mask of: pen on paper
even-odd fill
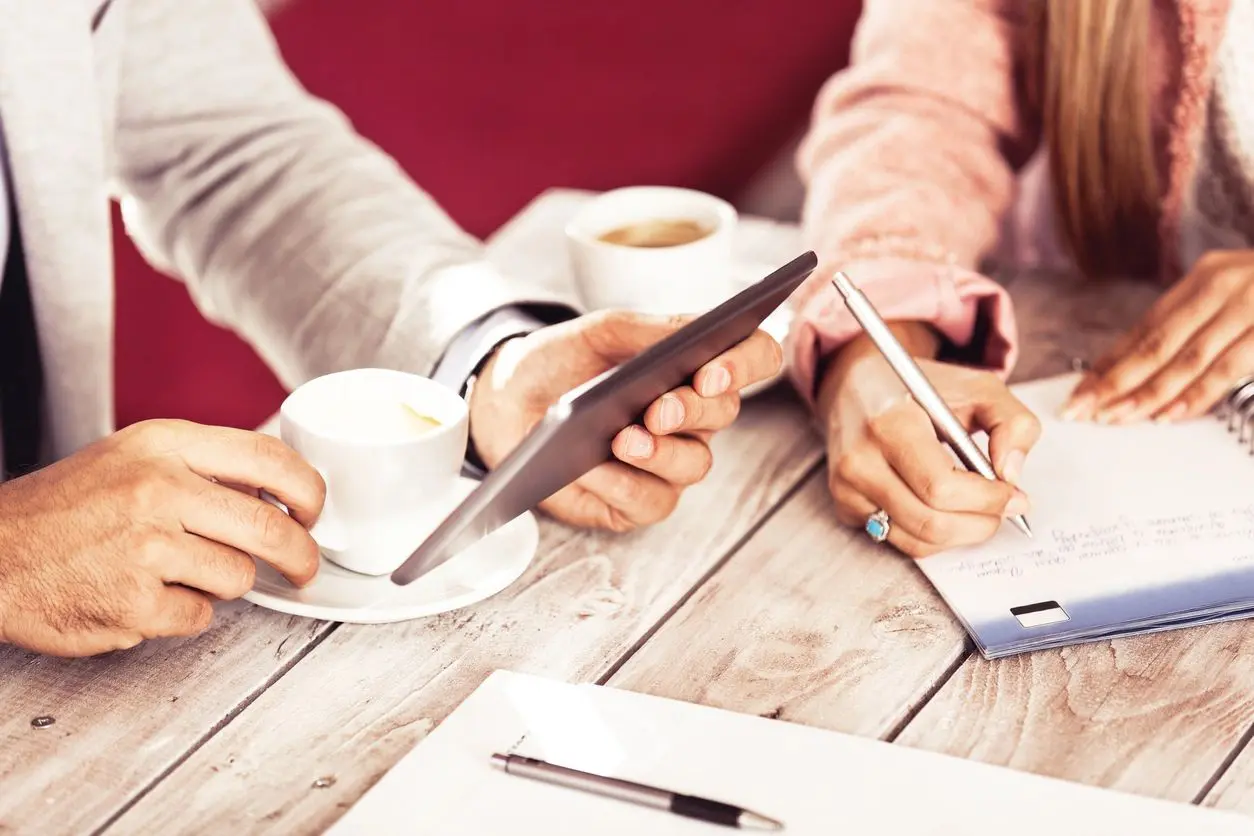
[[[778,831],[783,829],[783,824],[775,819],[729,804],[695,796],[685,795],[638,783],[582,771],[519,755],[496,753],[491,756],[491,763],[508,774],[616,799],[711,823],[747,830],[766,831]]]
[[[929,381],[919,366],[897,339],[871,303],[846,274],[837,271],[832,280],[832,284],[840,294],[847,308],[919,405],[923,408],[937,429],[967,468],[993,481],[998,481],[996,472],[983,452]],[[1033,536],[1025,515],[1015,515],[1008,518],[1012,524],[1028,537]]]

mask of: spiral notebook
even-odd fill
[[[1008,525],[982,546],[953,550],[918,561],[921,569],[965,626],[986,658],[995,658],[1022,652],[1254,616],[1254,460],[1250,453],[1251,427],[1243,411],[1175,425],[1142,424],[1118,426],[1066,422],[1056,417],[1077,380],[1070,375],[1014,388],[1017,395],[1042,419],[1044,433],[1026,463],[1022,484],[1034,507],[1028,516],[1036,535],[1030,540]]]

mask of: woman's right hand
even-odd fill
[[[845,346],[833,359],[819,387],[819,414],[826,432],[830,488],[841,523],[863,529],[869,515],[882,508],[891,520],[888,542],[911,557],[922,557],[953,547],[984,542],[997,531],[1004,518],[1029,511],[1028,497],[1016,486],[1025,458],[1040,435],[1040,423],[994,373],[920,358],[918,364],[957,417],[972,431],[983,430],[989,434],[989,456],[1001,481],[993,481],[965,469],[938,437],[931,420],[912,398],[874,346],[863,335]],[[935,346],[915,322],[892,326],[912,354],[931,356]]]

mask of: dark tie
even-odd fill
[[[0,428],[2,432],[4,466],[8,477],[18,476],[29,472],[39,466],[41,439],[41,411],[43,391],[43,375],[26,267],[17,215],[10,206],[11,234],[3,278],[0,282]]]

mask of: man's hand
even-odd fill
[[[63,656],[84,656],[132,646],[147,638],[197,634],[211,623],[213,600],[238,598],[252,587],[255,570],[252,555],[269,563],[297,585],[309,583],[318,568],[318,548],[306,531],[321,511],[326,489],[319,474],[281,441],[260,434],[175,421],[151,421],[129,427],[49,467],[0,486],[0,640],[42,653]],[[291,516],[248,492],[265,489],[289,507]]]
[[[696,372],[692,387],[682,387],[659,398],[645,411],[644,426],[625,427],[611,443],[615,460],[599,466],[543,503],[542,509],[569,524],[625,531],[662,520],[672,512],[684,487],[702,480],[713,462],[707,443],[711,433],[730,425],[740,411],[739,390],[777,374],[783,360],[779,344],[766,333],[760,331]],[[471,394],[469,432],[478,452],[490,468],[505,458],[564,393],[633,357],[691,321],[691,317],[655,317],[622,312],[601,312],[541,330],[505,343],[486,364]]]
[[[1162,296],[1136,328],[1129,332],[1077,387],[1064,414],[1076,420],[1094,419],[1104,423],[1123,423],[1149,418],[1171,421],[1195,418],[1213,407],[1239,379],[1254,372],[1254,250],[1213,252],[1200,259],[1191,273]]]

